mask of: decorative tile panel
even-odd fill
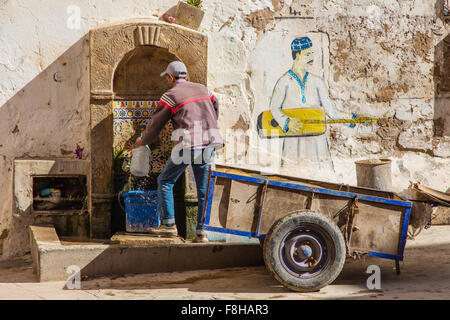
[[[157,101],[113,101],[113,127],[114,139],[113,146],[115,159],[123,158],[122,169],[123,173],[129,173],[129,165],[131,157],[131,150],[136,140],[145,129],[146,125],[150,122],[157,107]],[[172,124],[168,122],[160,134],[157,142],[150,146],[152,155],[150,165],[151,173],[160,173],[171,153],[172,147],[171,135],[173,130]]]

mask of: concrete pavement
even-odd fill
[[[38,283],[32,269],[30,256],[10,261],[0,261],[0,299],[81,299],[85,300],[108,299],[175,299],[179,300],[196,299],[237,299],[241,300],[266,299],[425,299],[450,299],[450,226],[434,226],[420,234],[413,240],[408,240],[405,252],[405,260],[400,263],[402,275],[396,275],[393,261],[367,257],[359,261],[347,261],[343,271],[334,283],[315,293],[300,293],[287,290],[271,277],[264,267],[237,268],[137,275],[111,278],[88,279],[81,281],[81,290],[65,290],[65,282],[54,282]],[[378,265],[381,269],[381,290],[368,290],[366,283],[369,276],[366,272],[368,265]]]

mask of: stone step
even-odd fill
[[[128,274],[138,274],[215,269],[264,265],[261,246],[257,243],[220,243],[216,242],[204,243],[194,243],[173,239],[182,242],[174,243],[164,243],[161,239],[156,241],[147,235],[118,234],[112,240],[103,244],[97,240],[79,242],[73,241],[61,241],[52,226],[29,226],[34,270],[40,282],[49,281],[66,281],[79,270],[81,279],[108,276],[120,276]]]
[[[146,234],[136,233],[118,232],[111,237],[111,244],[135,245],[140,245],[163,244],[170,244],[181,243],[185,243],[187,242],[180,237],[163,237]]]

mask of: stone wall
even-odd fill
[[[293,38],[308,36],[313,42],[314,60],[311,72],[321,78],[329,89],[329,98],[340,110],[382,119],[363,125],[358,124],[353,128],[343,124],[328,125],[326,135],[335,171],[323,176],[322,172],[302,169],[301,163],[283,165],[280,172],[315,179],[322,178],[341,183],[356,184],[354,161],[364,158],[392,158],[393,186],[396,192],[407,188],[411,180],[442,191],[448,190],[450,178],[450,129],[448,74],[448,38],[449,24],[442,23],[441,0],[271,0],[228,0],[209,0],[204,3],[205,16],[200,29],[208,35],[208,84],[221,102],[220,125],[225,137],[227,127],[247,133],[242,142],[245,147],[241,155],[226,151],[235,147],[231,140],[217,157],[217,162],[253,168],[260,166],[248,160],[253,156],[264,158],[266,154],[257,133],[258,114],[268,109],[275,83],[292,65],[290,45]],[[90,161],[89,62],[89,30],[103,25],[141,17],[156,19],[178,2],[153,0],[143,2],[135,0],[106,1],[52,0],[42,5],[39,1],[0,0],[0,37],[2,44],[0,55],[0,137],[0,179],[2,186],[0,196],[0,258],[21,255],[29,251],[26,227],[33,220],[13,212],[13,160],[19,158],[76,158],[75,149],[84,148],[83,159]]]
[[[235,113],[223,121],[224,127],[238,126],[253,130],[258,113],[267,109],[275,82],[289,68],[290,42],[296,36],[319,34],[330,44],[319,45],[323,62],[313,68],[325,79],[330,91],[330,97],[343,111],[383,118],[369,126],[357,125],[354,129],[341,125],[330,125],[327,135],[335,169],[333,180],[352,184],[356,181],[354,161],[363,158],[391,158],[395,192],[407,188],[410,180],[417,181],[441,190],[447,189],[442,177],[448,177],[450,167],[448,159],[450,147],[448,132],[449,102],[446,92],[438,92],[436,86],[446,74],[442,57],[446,55],[444,38],[449,34],[440,18],[441,1],[273,1],[272,5],[258,10],[244,7],[242,14],[237,14],[229,9],[215,10],[218,21],[214,30],[220,31],[211,36],[228,44],[210,49],[217,58],[209,60],[212,85]],[[318,173],[309,171],[299,171],[302,176],[309,175],[313,178],[322,178]],[[281,171],[290,174],[300,168],[288,167]],[[250,141],[250,149],[257,144],[258,138]],[[227,74],[225,78],[214,74]]]

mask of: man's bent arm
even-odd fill
[[[277,82],[273,91],[269,106],[269,109],[273,117],[277,122],[284,132],[286,132],[287,125],[289,118],[282,110],[282,106],[285,99],[287,90],[287,86],[286,79],[282,76]]]
[[[337,107],[335,103],[329,96],[329,92],[325,83],[322,78],[320,79],[317,84],[320,101],[327,115],[330,119],[333,119],[348,118],[348,114],[343,112]]]
[[[167,122],[171,117],[172,111],[160,105],[151,118],[151,121],[147,124],[146,128],[142,135],[142,144],[147,145],[151,144],[158,136],[160,132],[164,127]]]

